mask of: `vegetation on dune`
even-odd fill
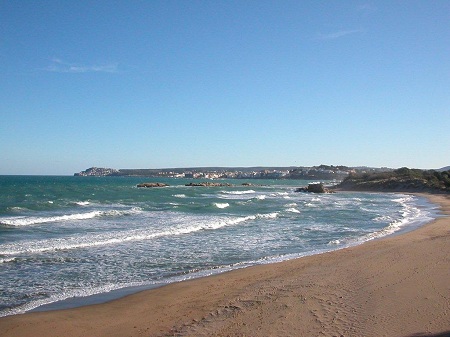
[[[404,167],[388,172],[361,173],[351,174],[335,187],[340,189],[349,190],[387,191],[405,191],[428,192],[450,192],[450,170],[443,171],[412,169]]]

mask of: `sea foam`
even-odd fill
[[[226,194],[237,195],[252,194],[257,193],[253,190],[245,190],[241,191],[221,191],[221,193]]]
[[[130,242],[150,240],[165,237],[184,235],[203,230],[212,230],[235,225],[245,222],[257,219],[272,219],[277,217],[279,213],[258,214],[242,217],[220,218],[206,218],[201,221],[192,219],[189,221],[183,218],[179,219],[180,224],[175,224],[164,230],[143,229],[120,232],[111,232],[93,235],[94,234],[65,237],[35,241],[23,241],[16,243],[6,244],[0,245],[0,255],[9,256],[24,254],[33,254],[51,251],[69,250],[114,245]]]
[[[301,213],[298,209],[291,207],[292,208],[287,208],[286,210],[287,212],[296,213]]]
[[[79,220],[85,220],[103,216],[121,216],[125,215],[134,214],[140,211],[140,208],[134,207],[129,210],[117,210],[99,211],[99,210],[83,213],[68,214],[55,216],[45,217],[36,217],[26,216],[10,217],[0,218],[0,225],[13,226],[19,227],[20,226],[26,226],[45,223],[61,222]]]
[[[228,203],[214,203],[214,204],[217,208],[222,209],[229,207],[231,205]]]

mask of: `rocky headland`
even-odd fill
[[[450,193],[450,170],[443,171],[412,169],[405,167],[389,172],[351,174],[339,184],[332,188],[337,190],[358,191],[368,191],[391,192],[418,192],[441,193]]]

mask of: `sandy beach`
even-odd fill
[[[0,336],[227,336],[450,336],[450,216],[450,197],[446,195],[425,195],[433,202],[440,205],[444,216],[414,231],[369,242],[359,246],[332,252],[269,265],[257,266],[199,279],[177,283],[152,290],[140,292],[108,303],[65,310],[30,313],[0,318]]]

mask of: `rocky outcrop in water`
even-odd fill
[[[307,185],[309,186],[305,187],[298,188],[294,191],[296,192],[300,192],[317,193],[333,193],[333,191],[327,188],[321,183],[313,183]]]
[[[168,184],[156,182],[157,183],[141,183],[136,186],[142,188],[147,188],[164,187],[169,186]]]

